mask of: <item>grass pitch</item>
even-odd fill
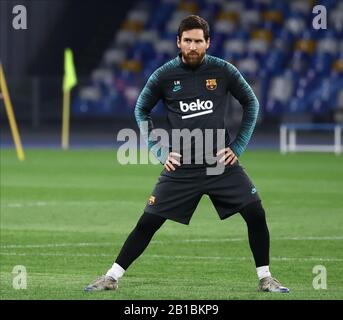
[[[26,162],[20,163],[16,158],[14,150],[1,150],[1,228],[0,299],[7,299],[250,299],[343,299],[343,158],[330,154],[292,154],[283,156],[276,152],[246,152],[240,161],[254,182],[263,200],[271,238],[271,270],[274,276],[291,289],[291,294],[262,294],[256,292],[257,280],[255,269],[248,243],[246,226],[239,214],[223,221],[219,220],[209,199],[203,197],[188,227],[168,220],[154,237],[152,242],[141,257],[128,269],[116,292],[84,293],[83,288],[96,277],[104,273],[112,264],[128,234],[134,227],[156,182],[162,167],[150,165],[118,165],[114,151],[94,150],[77,150],[66,152],[55,150],[26,150]],[[14,290],[13,285],[16,275],[11,272],[16,265],[25,266],[27,273],[27,290]],[[317,274],[312,272],[316,265],[325,266],[327,274],[327,289],[314,289],[313,282]]]

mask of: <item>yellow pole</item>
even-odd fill
[[[5,107],[10,126],[15,145],[16,150],[18,159],[22,162],[25,158],[25,157],[18,130],[16,123],[15,117],[12,106],[7,86],[3,69],[1,62],[0,64],[0,87],[4,100]]]
[[[69,146],[69,124],[70,118],[69,120],[70,114],[70,90],[66,90],[64,91],[63,92],[63,105],[62,134],[62,147],[64,150],[68,150]]]
[[[66,48],[64,54],[64,66],[63,89],[63,104],[62,127],[62,147],[65,151],[69,149],[69,137],[70,115],[70,96],[71,90],[77,83],[77,79],[73,59],[73,54],[70,48]]]

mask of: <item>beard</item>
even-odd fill
[[[192,67],[196,67],[196,66],[200,65],[205,55],[205,52],[200,53],[192,52],[191,52],[187,54],[183,52],[182,51],[182,56],[185,62]]]

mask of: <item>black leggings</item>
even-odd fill
[[[256,267],[264,266],[269,265],[269,245],[270,247],[269,231],[267,225],[265,216],[265,212],[262,205],[260,201],[248,205],[241,210],[240,213],[244,219],[247,225],[248,229],[249,245],[254,257]]]
[[[141,255],[150,242],[152,238],[155,233],[162,225],[167,219],[157,215],[146,213],[144,212],[133,231],[130,234],[124,244],[116,260],[116,262],[125,270],[131,265],[133,261]]]
[[[132,264],[134,260],[140,256],[148,245],[156,231],[162,226],[166,219],[157,215],[146,213],[144,212],[133,231],[130,234],[124,244],[116,260],[116,262],[125,270]],[[267,265],[269,265],[269,233],[265,218],[265,212],[260,202],[255,202],[243,208],[240,212],[242,216],[247,223],[250,247],[254,257],[256,267]]]

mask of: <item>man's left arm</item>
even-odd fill
[[[242,106],[243,110],[243,114],[241,124],[238,132],[235,139],[229,146],[236,156],[239,157],[245,150],[249,142],[255,127],[258,115],[259,109],[259,103],[252,89],[235,66],[228,64],[227,67],[229,71],[230,76],[229,85],[229,90],[232,95],[237,99]]]

